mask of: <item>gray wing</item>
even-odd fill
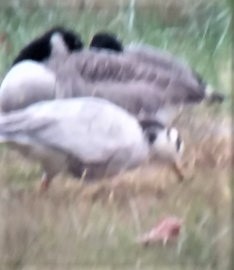
[[[144,93],[148,95],[147,89],[154,87],[154,92],[164,96],[168,102],[175,104],[182,104],[192,102],[200,102],[205,97],[204,86],[196,77],[190,74],[188,77],[189,72],[185,68],[180,70],[181,72],[176,71],[176,72],[170,69],[163,68],[159,65],[155,66],[140,62],[135,57],[127,57],[126,54],[112,54],[102,50],[97,52],[93,51],[85,51],[72,54],[65,62],[60,64],[58,69],[57,65],[51,66],[52,69],[56,69],[59,78],[64,78],[68,80],[72,80],[77,76],[78,76],[87,83],[98,83],[102,81],[103,85],[110,83],[136,83],[138,82],[152,85],[150,87],[146,87]],[[77,89],[80,95],[81,89]]]
[[[205,96],[205,88],[207,87],[207,83],[203,80],[199,74],[195,71],[182,59],[164,50],[156,48],[152,46],[148,45],[134,45],[126,46],[125,53],[126,57],[134,58],[137,62],[151,66],[157,69],[163,73],[166,72],[171,74],[171,78],[172,86],[168,91],[169,94],[173,96],[173,92],[176,91],[174,99],[175,102],[185,101],[198,101],[202,100]]]
[[[0,117],[0,135],[15,141],[24,139],[32,144],[39,143],[56,149],[64,152],[69,155],[73,155],[85,163],[99,162],[103,162],[109,159],[121,145],[125,143],[125,134],[121,133],[124,126],[119,117],[119,111],[110,109],[110,105],[106,106],[95,102],[90,102],[83,107],[81,103],[74,100],[67,101],[64,100],[51,102],[39,103],[25,110]],[[131,122],[127,121],[126,123],[131,129]]]

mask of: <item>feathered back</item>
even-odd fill
[[[204,87],[200,85],[198,81],[194,79],[185,77],[162,68],[154,68],[151,66],[140,63],[132,59],[131,60],[120,54],[115,54],[104,51],[97,52],[86,50],[77,53],[73,53],[66,61],[62,60],[59,65],[59,59],[54,60],[49,63],[49,67],[57,74],[59,78],[63,77],[67,80],[74,80],[75,78],[80,76],[85,84],[88,83],[94,87],[100,83],[103,87],[108,86],[109,91],[113,94],[112,89],[116,88],[115,84],[119,85],[127,90],[129,85],[133,87],[139,85],[143,92],[142,95],[149,96],[149,92],[154,91],[154,94],[163,97],[165,102],[174,103],[174,104],[190,102],[200,102],[204,97]],[[80,94],[80,89],[76,89]]]
[[[95,34],[90,44],[90,48],[96,48],[104,50],[110,50],[123,55],[130,61],[135,61],[139,64],[144,64],[153,68],[160,69],[169,72],[175,76],[179,76],[181,81],[185,80],[184,81],[190,84],[190,90],[188,87],[188,91],[194,90],[194,82],[195,81],[198,86],[195,86],[195,88],[198,88],[198,93],[191,93],[191,96],[187,99],[182,99],[182,101],[187,102],[198,102],[205,98],[209,103],[218,102],[222,102],[224,99],[224,95],[218,92],[214,91],[210,85],[203,79],[201,75],[197,73],[194,69],[181,59],[166,51],[149,45],[137,44],[132,43],[128,45],[123,48],[122,42],[112,33],[103,31]],[[180,102],[180,97],[175,100]]]

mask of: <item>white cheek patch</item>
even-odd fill
[[[169,138],[171,142],[175,143],[177,140],[179,136],[177,129],[173,128],[170,130]]]
[[[178,153],[181,154],[184,152],[184,143],[182,139],[180,138],[178,130],[174,128],[172,128],[170,132],[170,141],[173,145],[174,146],[175,146]]]

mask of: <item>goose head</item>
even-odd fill
[[[179,132],[176,128],[172,127],[167,127],[163,124],[156,120],[148,119],[139,119],[139,122],[142,128],[149,146],[149,156],[151,160],[156,160],[160,162],[166,163],[170,165],[180,181],[184,179],[185,177],[181,163],[182,155],[184,151],[184,143]]]
[[[177,129],[173,127],[167,127],[160,122],[156,121],[158,120],[153,120],[149,119],[151,120],[142,120],[141,119],[140,124],[143,129],[145,135],[150,147],[151,157],[156,158],[173,162],[181,156],[183,152],[184,148],[184,143]]]

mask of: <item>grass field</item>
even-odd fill
[[[197,270],[228,269],[230,250],[230,208],[231,196],[229,187],[231,159],[230,115],[229,111],[231,103],[229,98],[222,106],[210,107],[203,105],[193,109],[179,119],[177,124],[181,131],[187,144],[184,159],[187,163],[187,173],[194,176],[184,183],[178,184],[173,174],[166,168],[158,166],[138,169],[117,177],[111,181],[107,179],[91,185],[62,176],[55,180],[48,193],[40,197],[36,188],[40,174],[40,168],[4,146],[0,150],[0,270],[17,269],[122,269]],[[5,5],[0,10],[0,78],[4,76],[17,52],[28,42],[37,35],[53,25],[60,24],[66,25],[80,32],[86,44],[96,31],[105,29],[117,32],[126,44],[132,41],[142,41],[168,50],[185,59],[210,82],[216,87],[228,95],[231,93],[231,37],[229,30],[231,15],[226,2],[206,0],[189,11],[189,6],[184,10],[168,11],[163,14],[156,10],[144,8],[137,10],[128,8],[115,11],[101,10],[83,10],[55,7],[46,8],[30,6],[17,6],[13,8]],[[170,214],[177,215],[185,220],[181,236],[177,243],[164,247],[157,245],[152,247],[144,248],[135,243],[136,237],[149,229],[162,217]]]

